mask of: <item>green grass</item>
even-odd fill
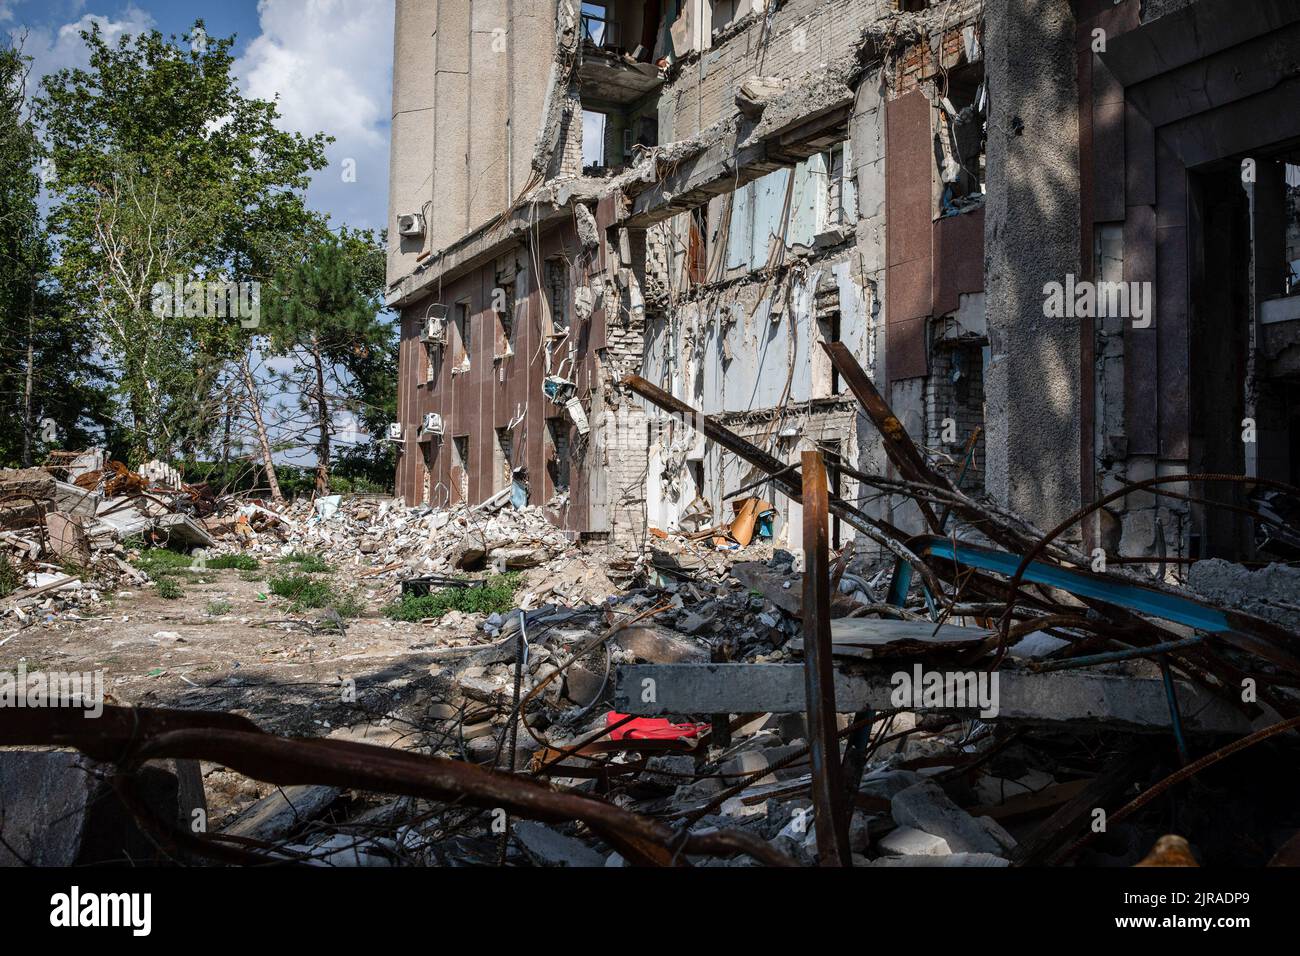
[[[317,555],[300,552],[294,552],[278,559],[276,563],[297,565],[295,570],[304,573],[327,573],[332,570],[331,566]]]
[[[151,578],[158,579],[166,576],[186,573],[192,569],[195,561],[191,556],[164,548],[149,548],[142,551],[132,563],[136,568],[148,574]]]
[[[365,605],[357,592],[352,590],[341,590],[327,580],[300,573],[273,575],[268,581],[271,594],[291,600],[294,610],[321,608],[333,608],[342,618],[359,617],[364,613]]]
[[[235,569],[241,571],[255,571],[260,567],[259,562],[251,556],[242,554],[226,554],[207,560],[207,568],[218,570]]]
[[[517,571],[490,577],[483,587],[447,588],[422,597],[405,596],[385,607],[383,612],[385,616],[398,621],[415,622],[430,618],[436,619],[453,610],[474,614],[506,613],[514,608],[514,596],[520,585],[521,576]]]
[[[256,570],[259,566],[256,559],[246,555],[231,554],[203,559],[164,548],[145,548],[131,564],[156,581],[169,576],[185,575],[194,583],[212,583],[216,578],[201,576],[208,572],[232,568],[244,571]]]
[[[6,597],[18,589],[22,582],[22,576],[12,563],[8,555],[0,554],[0,598]]]
[[[168,577],[162,577],[157,580],[157,592],[159,597],[170,600],[178,599],[184,596],[184,592],[180,585],[174,578]]]
[[[228,600],[221,599],[210,601],[207,605],[207,613],[211,616],[221,616],[229,613],[232,609],[232,604]]]
[[[336,595],[336,599],[331,605],[341,618],[358,618],[362,616],[366,609],[364,600],[357,591],[344,591]]]

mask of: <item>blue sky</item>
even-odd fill
[[[313,207],[329,214],[334,224],[381,229],[386,222],[390,114],[393,0],[65,0],[0,0],[0,33],[25,36],[24,46],[38,75],[86,62],[85,48],[77,33],[95,19],[109,37],[155,28],[166,34],[187,33],[196,18],[204,19],[209,36],[236,36],[236,72],[246,93],[263,99],[279,98],[283,127],[304,133],[327,132],[337,139],[326,151],[331,166],[317,174],[307,198]],[[345,177],[344,168],[355,168],[355,182]]]

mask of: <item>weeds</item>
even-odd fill
[[[144,572],[151,578],[158,579],[166,576],[185,573],[194,568],[195,559],[187,555],[164,548],[150,548],[142,551],[132,563],[136,568]]]
[[[207,605],[207,613],[211,616],[218,617],[229,613],[232,609],[232,604],[228,600],[221,599],[210,601]]]
[[[221,570],[232,569],[243,571],[256,571],[260,566],[258,561],[251,556],[242,554],[225,554],[208,560],[206,564],[209,569]]]
[[[327,573],[332,570],[331,566],[317,555],[300,552],[294,552],[278,559],[276,563],[296,565],[296,571],[304,573]]]
[[[517,571],[490,577],[482,587],[472,586],[442,589],[426,596],[416,597],[407,595],[385,607],[383,612],[385,616],[398,621],[415,622],[430,618],[436,619],[453,610],[469,614],[505,613],[514,607],[514,596],[520,585],[521,577]]]
[[[272,594],[291,600],[293,609],[332,608],[342,617],[359,617],[365,612],[364,602],[355,591],[341,591],[328,581],[305,573],[272,576],[269,580],[269,589]]]
[[[157,593],[160,598],[171,600],[178,599],[184,596],[184,592],[179,583],[173,577],[162,577],[157,580]]]
[[[6,597],[13,593],[22,584],[22,578],[19,572],[14,566],[7,555],[0,554],[0,598]]]

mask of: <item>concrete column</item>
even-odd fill
[[[987,439],[987,486],[995,499],[1042,526],[1051,526],[1080,505],[1080,327],[1077,319],[1044,317],[1044,284],[1079,275],[1079,176],[1075,23],[1069,0],[990,0],[986,9],[986,68],[991,99],[987,157],[988,191],[985,225],[985,282],[991,361],[985,372]]]
[[[415,263],[424,243],[422,238],[403,239],[397,233],[397,216],[408,213],[431,212],[426,206],[433,197],[430,167],[434,153],[435,127],[433,120],[435,76],[433,35],[436,29],[436,5],[423,0],[396,0],[394,28],[393,88],[390,163],[388,279],[392,281],[408,273]]]
[[[474,0],[471,7],[469,115],[468,120],[468,180],[466,221],[470,229],[477,228],[502,214],[508,206],[507,183],[510,170],[510,109],[509,86],[512,67],[507,0]]]
[[[436,112],[434,116],[436,143],[433,165],[433,207],[431,211],[429,248],[439,251],[468,232],[470,136],[470,93],[469,89],[471,10],[469,0],[439,0],[436,36]]]

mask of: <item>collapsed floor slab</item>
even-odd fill
[[[615,708],[624,713],[646,716],[719,713],[798,713],[807,707],[802,664],[690,664],[682,665],[625,665],[616,670]],[[1168,702],[1161,680],[1087,673],[1036,674],[1012,669],[998,670],[996,719],[1046,725],[1085,725],[1094,730],[1105,727],[1156,733],[1171,730]],[[886,666],[870,666],[860,675],[835,673],[835,698],[838,712],[847,713],[894,708],[894,673],[913,674],[913,663],[896,660]],[[1185,732],[1243,734],[1252,730],[1251,720],[1199,688],[1181,682],[1176,684]],[[974,716],[976,711],[951,709]]]

